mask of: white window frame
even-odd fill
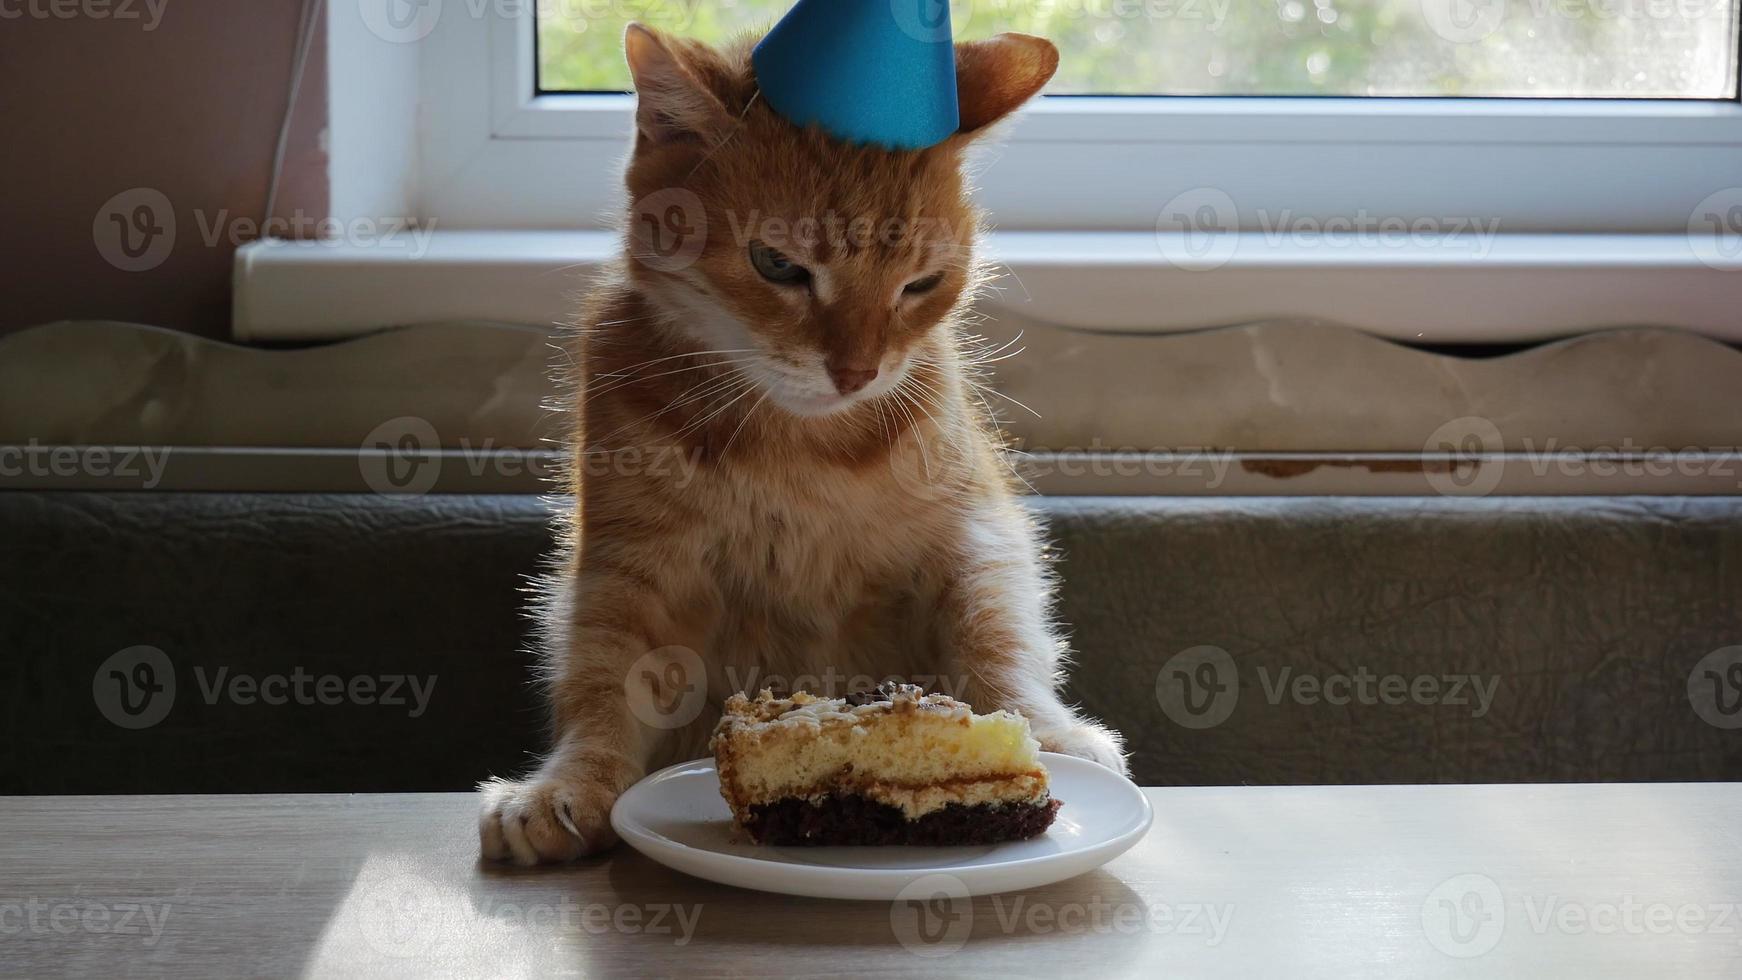
[[[1527,340],[1622,325],[1669,325],[1742,341],[1742,263],[1712,264],[1697,249],[1697,207],[1719,192],[1742,196],[1742,104],[1736,101],[1268,98],[1068,98],[1037,100],[975,164],[979,199],[997,220],[990,247],[1023,284],[1000,299],[1049,320],[1093,328],[1178,330],[1294,314],[1334,319],[1400,339],[1450,342]],[[376,324],[489,314],[485,285],[504,281],[554,283],[550,269],[586,269],[609,259],[634,105],[629,96],[540,96],[534,91],[532,4],[527,0],[448,0],[428,36],[397,44],[370,33],[359,9],[400,0],[337,0],[329,6],[333,81],[333,199],[336,218],[409,215],[436,229],[438,261],[414,265],[378,252],[358,256],[265,244],[238,259],[237,328],[244,337],[335,336],[360,329],[358,317],[310,307],[307,290],[367,264],[368,314]],[[1340,222],[1427,224],[1427,237],[1330,240],[1297,233]],[[1205,230],[1171,224],[1168,208],[1213,203],[1212,264],[1201,263]],[[1455,239],[1459,221],[1495,222],[1496,239],[1475,253]],[[572,304],[572,282],[548,291]],[[473,307],[433,298],[481,296]]]
[[[1020,116],[981,177],[981,198],[1006,229],[1154,230],[1165,202],[1188,190],[1215,187],[1235,202],[1242,229],[1261,230],[1263,215],[1326,218],[1360,213],[1409,220],[1476,216],[1498,220],[1503,232],[1685,232],[1695,205],[1714,191],[1742,183],[1742,103],[1669,100],[1250,98],[1191,97],[1139,98],[1064,97],[1039,100]],[[534,84],[532,3],[484,4],[485,16],[451,18],[453,46],[425,49],[426,111],[435,130],[456,80],[487,81],[491,98],[487,133],[469,118],[474,153],[480,139],[516,161],[550,155],[599,175],[614,173],[627,143],[633,99],[617,95],[537,95]],[[582,214],[589,225],[618,202],[617,187],[523,184],[515,189],[526,205],[497,213],[496,224],[573,227]],[[465,210],[477,187],[450,184],[428,203]],[[1325,175],[1303,183],[1300,174]]]

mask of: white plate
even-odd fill
[[[995,845],[960,847],[767,847],[755,844],[734,827],[712,759],[671,766],[642,780],[619,798],[611,814],[612,826],[625,842],[659,863],[700,878],[750,889],[818,898],[892,900],[903,897],[903,890],[920,882],[966,897],[1043,886],[1094,870],[1133,846],[1148,829],[1154,816],[1146,798],[1131,781],[1090,761],[1042,752],[1054,797],[1064,801],[1053,824],[1041,838]]]

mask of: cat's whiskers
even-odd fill
[[[929,409],[928,403],[935,405],[934,397],[936,393],[927,388],[911,373],[903,378],[897,387],[905,390],[914,396],[914,402],[932,423],[934,428],[943,434],[943,427]]]
[[[1006,262],[976,258],[969,262],[955,264],[952,268],[967,273],[969,279],[968,292],[972,295],[982,295],[986,293],[1003,293],[1007,288],[999,283],[1006,277],[1014,281],[1021,291],[1025,300],[1032,301],[1032,296],[1019,274]]]
[[[1020,342],[1025,332],[1019,330],[1015,336],[993,349],[988,350],[992,343],[990,339],[977,335],[963,337],[960,350],[965,362],[971,365],[978,365],[1000,361],[1020,353],[1027,348],[1020,348],[1012,354],[1000,356],[1013,345]]]
[[[705,389],[687,397],[679,397],[648,418],[653,418],[679,408],[698,402],[705,402],[711,406],[717,398],[722,398],[731,393],[735,393],[740,389],[754,384],[754,379],[742,371],[734,371],[718,379],[718,383],[711,386],[703,385]]]
[[[956,375],[965,383],[985,413],[985,422],[995,430],[1001,430],[1003,423],[995,409],[985,397],[986,391],[1007,398],[990,386],[979,381],[975,375],[982,373],[973,362],[964,362],[964,368]],[[1020,472],[1010,460],[1009,455],[1030,456],[1026,452],[1006,446],[1001,438],[997,438],[994,447],[998,458],[1014,479],[1031,493],[1036,492],[1034,487]],[[934,358],[926,355],[916,355],[914,364],[940,371],[949,371],[947,367]],[[987,348],[991,343],[980,337],[965,337],[964,344],[970,346],[982,341]],[[1020,334],[997,349],[1002,350],[1021,338]],[[954,352],[959,355],[964,352],[959,348]]]
[[[726,387],[731,386],[735,379],[733,374],[727,373],[700,381],[690,386],[657,409],[628,423],[620,429],[638,426],[674,409],[707,397]]]
[[[698,401],[736,391],[741,386],[754,385],[754,381],[740,369],[730,369],[727,373],[719,377],[710,378],[691,386],[670,402],[650,413],[624,424],[599,440],[600,443],[608,443],[627,430],[639,427],[673,410]],[[618,449],[605,448],[591,451],[587,454],[617,453]]]
[[[649,359],[619,370],[600,375],[598,377],[625,377],[639,369],[656,364],[687,357],[756,353],[755,349],[732,349],[702,350],[685,352]],[[619,322],[633,322],[631,321],[615,321]]]
[[[737,364],[755,363],[756,358],[738,358],[710,362],[666,371],[643,377],[635,376],[623,377],[597,390],[589,390],[585,397],[589,400],[638,382],[694,371]]]
[[[721,349],[680,353],[649,359],[618,370],[598,375],[586,382],[587,388],[581,392],[578,404],[583,406],[600,396],[638,380],[637,375],[648,367],[686,357],[703,357],[722,355],[756,353],[751,349]],[[728,358],[650,376],[644,380],[710,367],[722,367],[747,361],[754,358]],[[610,382],[601,387],[591,388],[592,383],[602,379]]]
[[[893,406],[902,412],[908,420],[909,428],[920,451],[927,483],[933,479],[925,437],[916,418],[906,404],[908,397],[901,387],[898,386],[889,393],[893,396]]]
[[[700,418],[689,423],[672,435],[673,440],[678,440],[692,431],[699,431],[745,397],[755,392],[757,386],[752,379],[737,395]]]
[[[636,323],[654,319],[662,318],[665,314],[656,312],[642,316],[600,322],[587,325],[582,331],[590,334],[596,332],[598,328]]]
[[[911,385],[915,398],[915,402],[932,422],[946,446],[959,457],[962,455],[958,441],[960,434],[955,428],[946,428],[931,412],[927,406],[935,407],[948,418],[947,407],[944,403],[942,391],[935,385],[929,385],[917,375],[910,373],[902,382]]]
[[[1021,347],[1007,354],[995,357],[974,357],[965,360],[967,364],[976,368],[1010,359],[1026,351],[1026,347]]]
[[[1011,446],[1003,439],[1002,424],[992,407],[981,392],[985,390],[985,386],[969,382],[974,385],[975,394],[987,416],[988,423],[1000,432],[994,443],[994,453],[1015,480],[1031,494],[1038,493],[1033,484],[1024,477],[1011,459],[1011,455],[1026,457],[1033,455]]]
[[[772,392],[765,392],[762,396],[757,400],[745,414],[720,452],[719,459],[723,463],[727,453],[745,427],[756,412],[769,397]]]
[[[972,349],[976,342],[985,339],[977,337],[963,337],[964,345],[967,349],[958,351],[963,369],[960,374],[965,383],[971,386],[989,411],[991,406],[985,402],[984,394],[990,394],[1014,404],[1038,419],[1043,418],[1041,414],[1020,400],[1001,391],[979,379],[988,373],[984,366],[1017,356],[1025,351],[1025,347],[1003,354],[1010,346],[1022,340],[1023,332],[1019,331],[1017,335],[989,352],[977,353]],[[940,367],[935,361],[925,360],[931,367]],[[990,417],[996,424],[999,420],[994,412]]]
[[[1037,419],[1044,418],[1041,414],[1019,400],[1002,392],[991,386],[968,377],[967,381],[977,389],[1003,399],[1012,403],[1026,411]]]
[[[893,449],[894,443],[894,438],[889,427],[889,423],[884,410],[883,399],[872,400],[871,406],[875,412],[882,440],[886,448]]]

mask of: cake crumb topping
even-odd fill
[[[882,715],[900,715],[918,712],[968,719],[973,715],[970,706],[945,694],[926,694],[923,688],[910,684],[885,683],[873,691],[856,692],[841,698],[822,698],[800,691],[788,697],[776,697],[769,688],[762,688],[753,700],[740,693],[732,695],[726,702],[718,731],[764,725],[788,724],[813,725],[828,722],[864,723]]]

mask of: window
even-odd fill
[[[952,7],[957,37],[975,39],[1010,29],[1047,36],[1060,46],[1063,56],[1059,75],[1049,90],[1054,95],[1140,95],[1477,97],[1732,99],[1737,97],[1737,0],[1475,0],[975,0]],[[624,23],[633,18],[712,42],[764,27],[788,8],[788,0],[740,0],[724,3],[641,0],[605,5],[592,0],[545,0],[538,6],[538,86],[543,93],[625,91],[629,83],[618,49]],[[891,0],[933,6],[941,0]]]
[[[1158,232],[1185,203],[1214,202],[1214,230],[1262,233],[1280,221],[1478,224],[1506,235],[1567,232],[1677,235],[1685,239],[1702,201],[1742,184],[1742,101],[1738,101],[1739,0],[958,0],[952,6],[961,38],[1026,27],[1059,41],[1065,57],[1053,93],[1028,107],[979,174],[980,195],[1003,229]],[[632,108],[620,46],[622,25],[633,18],[709,40],[763,27],[788,7],[790,0],[505,0],[501,4],[455,5],[485,14],[445,18],[424,45],[427,162],[445,181],[430,197],[451,224],[593,228],[614,207]],[[488,118],[467,118],[481,87],[492,94]]]
[[[1065,61],[1056,84],[974,163],[978,197],[998,222],[992,249],[1022,280],[1000,300],[1040,319],[1100,329],[1183,329],[1297,314],[1338,320],[1398,339],[1446,343],[1530,340],[1617,325],[1675,325],[1734,340],[1742,333],[1742,100],[1738,99],[1739,0],[955,0],[960,38],[1026,28],[1059,42]],[[408,264],[400,311],[373,310],[372,323],[483,315],[462,302],[492,276],[513,276],[514,294],[562,316],[575,270],[610,258],[633,109],[620,49],[622,25],[632,18],[709,40],[771,23],[791,0],[358,0],[328,5],[336,91],[370,91],[372,99],[335,100],[333,204],[338,218],[411,214],[435,230],[434,259]],[[239,291],[239,306],[264,323],[307,326],[319,315],[338,333],[356,326],[308,308],[306,281],[275,320],[258,291]],[[269,286],[312,252],[286,248],[252,257],[244,278]],[[326,257],[331,265],[385,261],[373,255]],[[377,296],[382,268],[368,271]]]

